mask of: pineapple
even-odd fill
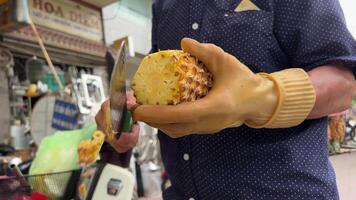
[[[194,101],[203,97],[207,94],[212,85],[212,76],[205,66],[194,57],[188,54],[178,50],[165,50],[167,51],[162,51],[149,55],[144,58],[132,80],[132,88],[135,94],[138,104],[155,105],[176,105],[181,103]]]

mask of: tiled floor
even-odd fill
[[[352,152],[354,153],[349,153],[331,156],[330,158],[335,170],[337,179],[338,187],[340,195],[340,200],[356,200],[356,152]]]

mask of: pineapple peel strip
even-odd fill
[[[109,108],[106,113],[106,131],[105,129],[107,139],[110,141],[112,141],[114,138],[114,134],[112,130],[111,119],[111,113]]]
[[[104,142],[105,138],[105,134],[101,131],[95,131],[91,140],[84,140],[79,143],[78,148],[79,163],[82,164],[89,164],[95,162],[96,159]]]
[[[110,109],[108,109],[105,116],[106,123],[106,127],[105,134],[101,131],[95,131],[91,140],[82,140],[78,146],[79,163],[82,164],[89,164],[95,162],[96,159],[105,140],[106,136],[107,140],[111,141],[113,140],[115,135],[112,130],[111,121],[111,116]]]

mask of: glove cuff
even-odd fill
[[[303,69],[299,68],[293,68],[269,74],[265,73],[258,73],[257,75],[270,80],[274,83],[278,100],[277,106],[272,116],[267,122],[261,125],[256,124],[252,121],[246,121],[245,124],[250,127],[255,128],[283,128],[292,127],[298,125],[304,121],[307,117],[312,109],[314,105],[316,97],[314,89],[310,81],[307,73]]]

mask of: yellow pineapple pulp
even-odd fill
[[[194,101],[203,97],[207,94],[212,85],[212,76],[205,66],[194,57],[182,51],[176,50],[167,50],[165,51],[161,51],[149,55],[144,58],[132,80],[132,88],[139,104],[156,105],[176,105],[180,103]]]
[[[105,136],[103,132],[99,131],[95,131],[93,135],[91,140],[82,140],[78,146],[78,153],[79,163],[82,164],[88,164],[93,163],[96,159],[99,153],[101,147],[104,142],[105,138]]]

